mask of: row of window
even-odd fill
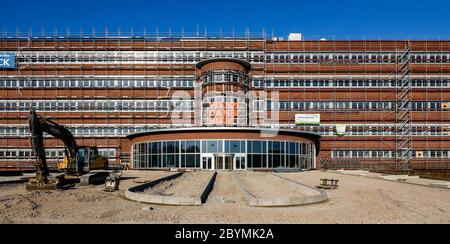
[[[314,161],[313,157],[307,156],[292,155],[262,154],[247,154],[247,164],[248,162],[247,168],[254,169],[269,169],[284,168],[297,169],[299,168],[305,170],[309,170],[314,168]]]
[[[394,111],[396,107],[396,101],[281,101],[277,102],[267,101],[254,101],[254,111],[258,112],[273,111],[283,111],[287,112],[304,111],[310,112],[315,111],[325,111],[329,110],[346,111]],[[428,101],[415,101],[410,104],[413,111],[448,111],[449,102],[437,101],[430,102]]]
[[[338,134],[337,126],[330,126],[323,125],[319,126],[297,126],[292,129],[319,134],[323,136],[334,136],[338,135],[343,136],[394,136],[396,133],[396,126],[380,125],[367,126],[349,125],[345,126],[345,131],[340,131],[341,134]],[[412,125],[412,136],[450,136],[450,125],[446,126],[420,126]]]
[[[350,53],[346,52],[338,53],[276,53],[234,52],[94,52],[73,51],[69,52],[22,52],[17,59],[22,63],[196,63],[206,59],[215,58],[231,58],[244,59],[254,63],[328,63],[342,62],[369,63],[395,63],[399,55],[392,53]],[[412,62],[417,63],[446,63],[450,62],[450,53],[412,53],[411,58]]]
[[[310,87],[325,88],[345,88],[349,87],[368,88],[395,88],[398,81],[392,80],[332,80],[328,79],[320,80],[287,80],[253,80],[253,87],[260,88],[306,88]],[[419,88],[450,87],[450,80],[412,80],[412,88]]]
[[[63,112],[137,112],[148,112],[171,111],[179,112],[188,111],[193,111],[193,101],[187,100],[182,101],[168,100],[68,100],[28,101],[24,100],[16,101],[4,101],[0,101],[0,111],[13,112],[17,111],[22,112],[30,111],[31,108],[44,112],[50,112],[54,111]]]
[[[219,154],[227,153],[242,154],[246,153],[255,154],[267,153],[276,154],[302,154],[300,155],[310,154],[306,147],[307,143],[276,141],[255,141],[233,140],[204,140],[202,141],[172,141],[154,142],[135,144],[136,148],[140,153],[145,155],[154,154],[162,154],[197,153]]]
[[[137,79],[116,80],[112,79],[87,79],[79,80],[75,79],[67,80],[56,80],[52,79],[40,80],[35,79],[29,80],[8,80],[0,79],[0,88],[4,87],[7,88],[59,88],[67,87],[74,88],[147,88],[151,88],[164,87],[162,88],[175,87],[182,88],[187,87],[191,88],[194,87],[194,80],[175,79],[162,79],[158,80],[154,79],[153,80]]]
[[[332,158],[351,159],[394,159],[396,154],[395,151],[373,151],[351,150],[347,150],[343,151],[332,151]],[[419,151],[415,150],[417,151],[412,151],[412,157],[418,159],[422,158],[429,159],[450,159],[450,151],[435,150],[429,151]]]
[[[186,112],[194,112],[194,101],[190,100],[88,100],[35,100],[31,101],[21,100],[0,100],[0,112],[27,112],[31,109],[35,109],[42,112],[52,112],[56,110],[59,112],[157,112],[161,111]],[[314,111],[332,111],[336,110],[341,111],[394,111],[397,103],[393,101],[363,101],[365,102],[349,101],[282,101],[278,102],[266,101],[258,101],[253,101],[253,111],[257,112],[276,111],[292,112],[301,111],[313,112]],[[437,101],[430,102],[428,101],[415,101],[411,103],[412,111],[448,111],[449,107],[449,102]]]
[[[181,88],[192,88],[196,85],[193,79],[180,79],[175,78],[171,79],[154,79],[150,80],[142,79],[79,79],[63,79],[59,80],[53,79],[41,79],[22,80],[0,79],[0,88],[93,88],[155,88],[159,87],[166,88],[170,87]],[[327,79],[321,80],[265,80],[255,79],[253,82],[253,87],[258,88],[307,88],[311,87],[318,88],[345,88],[349,87],[368,88],[392,88],[396,87],[396,81],[392,80],[331,80]],[[200,77],[204,83],[217,82],[238,82],[242,81],[246,84],[248,79],[243,76],[223,74],[218,76],[212,75]],[[446,88],[450,87],[450,80],[412,80],[412,88]]]
[[[198,52],[186,51],[182,52],[172,51],[167,52],[161,51],[112,51],[59,51],[55,52],[51,51],[35,51],[31,52],[25,51],[20,53],[18,59],[25,62],[29,61],[34,62],[47,62],[55,59],[62,60],[65,62],[80,62],[80,60],[89,62],[110,60],[127,61],[133,61],[137,60],[169,62],[198,62],[201,60],[213,58],[226,58],[249,59],[253,59],[257,60],[265,57],[262,52],[241,52],[237,51],[233,52],[219,51],[216,52],[212,51]]]
[[[193,125],[167,125],[139,125],[127,127],[122,125],[113,126],[109,125],[102,126],[98,125],[69,126],[69,129],[75,137],[124,137],[129,135],[147,132],[154,129],[167,128],[185,128]],[[394,126],[380,125],[366,126],[348,125],[343,135],[348,136],[389,136],[395,135],[396,128]],[[450,136],[450,125],[444,126],[435,125],[437,126],[412,126],[412,136]],[[337,131],[336,126],[329,125],[313,126],[304,126],[280,125],[281,128],[288,129],[292,129],[319,134],[323,136],[337,136]],[[0,127],[0,137],[29,137],[29,130],[27,125],[19,127]]]
[[[133,164],[135,169],[164,168],[172,168],[176,167],[183,168],[203,168],[207,166],[201,164],[202,158],[212,154],[227,154],[242,155],[246,160],[248,168],[298,168],[309,169],[313,167],[313,162],[315,157],[314,150],[315,145],[311,143],[276,141],[226,140],[197,140],[195,141],[165,141],[141,143],[134,144],[132,153],[133,157]]]
[[[9,148],[7,149],[0,149],[0,160],[33,160],[35,156],[33,149],[25,149]],[[65,155],[64,153],[64,149],[58,148],[51,148],[45,150],[47,160],[60,160],[64,159]],[[110,159],[116,159],[116,149],[106,148],[99,148],[99,155],[106,157]]]
[[[249,77],[244,74],[232,71],[213,71],[215,72],[211,72],[204,74],[200,77],[200,81],[204,84],[215,83],[241,83],[247,85],[248,85],[249,81]]]
[[[143,133],[158,128],[176,127],[178,126],[172,125],[144,125],[129,127],[124,126],[120,125],[116,126],[93,126],[81,126],[77,127],[73,126],[69,126],[69,129],[74,136],[79,137],[124,137],[133,134]],[[9,127],[0,127],[0,137],[29,137],[30,133],[28,127],[29,126],[25,126],[21,128]],[[179,125],[178,127],[186,127],[183,125]]]
[[[386,54],[370,53],[351,54],[349,53],[333,53],[311,54],[289,54],[266,54],[266,62],[271,63],[340,63],[338,62],[347,63],[351,62],[358,63],[396,63],[398,58],[400,58],[400,55],[385,53]],[[432,54],[411,54],[411,63],[450,63],[450,57],[448,53]]]
[[[140,153],[145,155],[152,154],[159,154],[163,153],[167,154],[192,153],[210,153],[214,154],[219,153],[224,153],[245,154],[243,153],[258,154],[268,153],[275,154],[282,154],[307,155],[311,153],[307,149],[307,143],[276,141],[253,141],[231,140],[206,140],[204,141],[174,141],[154,142],[137,144],[136,148]]]

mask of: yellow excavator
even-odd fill
[[[46,160],[45,149],[43,137],[44,132],[62,141],[65,146],[65,158],[62,162],[58,163],[58,168],[66,172],[68,175],[77,177],[88,173],[93,170],[104,170],[108,168],[108,159],[99,155],[97,147],[93,146],[78,146],[70,130],[48,119],[41,117],[33,109],[29,116],[29,126],[31,134],[31,145],[36,157],[36,177],[30,180],[26,186],[27,190],[53,190],[57,189],[62,185],[61,178],[49,179],[49,169]]]
[[[94,170],[100,170],[104,169],[107,165],[107,158],[106,158],[99,156],[98,149],[96,146],[79,146],[77,152],[78,159],[84,161],[83,164],[84,164],[83,171],[86,172]],[[64,157],[63,161],[59,162],[57,166],[59,172],[68,172],[70,168],[69,166],[70,160],[68,156]]]

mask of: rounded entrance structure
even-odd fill
[[[128,136],[131,142],[131,150],[132,168],[137,169],[171,169],[222,170],[260,170],[269,171],[281,169],[292,170],[307,170],[316,168],[316,158],[320,151],[320,135],[297,131],[265,129],[258,128],[254,116],[250,116],[249,109],[249,104],[260,104],[262,97],[256,98],[248,95],[251,78],[251,64],[244,60],[229,58],[215,58],[202,61],[197,64],[196,78],[197,86],[194,103],[196,123],[195,127],[180,129],[157,129],[144,133]]]
[[[320,149],[320,136],[316,134],[285,130],[264,130],[253,128],[214,128],[205,127],[201,128],[155,130],[150,132],[127,136],[131,141],[132,163],[133,169],[155,169],[155,170],[176,168],[181,169],[212,170],[265,170],[270,171],[279,169],[306,170],[314,169],[316,165],[316,158]],[[264,137],[269,134],[274,136]]]
[[[197,64],[197,75],[196,79],[202,86],[202,125],[212,127],[222,126],[231,127],[235,126],[246,127],[248,123],[248,100],[246,95],[249,91],[251,64],[246,61],[232,58],[218,58],[202,61]]]

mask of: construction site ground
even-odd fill
[[[75,187],[69,190],[49,192],[26,192],[24,184],[0,185],[0,223],[164,223],[186,224],[191,223],[245,223],[252,224],[293,223],[439,223],[450,224],[450,190],[402,183],[330,172],[315,171],[300,173],[288,173],[280,175],[310,186],[318,186],[322,178],[338,179],[340,186],[337,190],[329,191],[330,200],[324,203],[305,206],[282,208],[257,208],[248,206],[231,172],[219,172],[214,188],[205,204],[197,207],[164,206],[143,204],[125,199],[124,192],[130,187],[173,174],[169,172],[145,171],[126,171],[118,192],[112,193],[104,192],[104,186]],[[270,186],[271,180],[276,178],[267,176],[268,173],[258,173]]]
[[[250,192],[257,198],[266,198],[266,199],[282,197],[295,197],[300,195],[300,193],[290,188],[286,183],[286,181],[271,174],[255,172],[239,172],[238,175],[242,181],[246,189]]]
[[[205,187],[210,180],[213,174],[212,172],[208,172],[189,172],[185,173],[180,177],[170,181],[165,181],[147,190],[146,193],[154,195],[170,196],[179,197],[199,197],[203,192]]]

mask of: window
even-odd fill
[[[247,168],[288,167],[289,168],[312,167],[313,158],[312,143],[286,142],[282,141],[267,141],[223,140],[210,140],[206,141],[168,141],[141,143],[133,145],[133,164],[136,169],[177,167],[186,168],[200,168],[201,153],[213,154],[220,153],[244,154],[248,163]],[[269,144],[280,149],[275,153],[267,153],[266,148]],[[304,148],[302,156],[299,154],[300,145]],[[225,147],[225,151],[221,149]]]

